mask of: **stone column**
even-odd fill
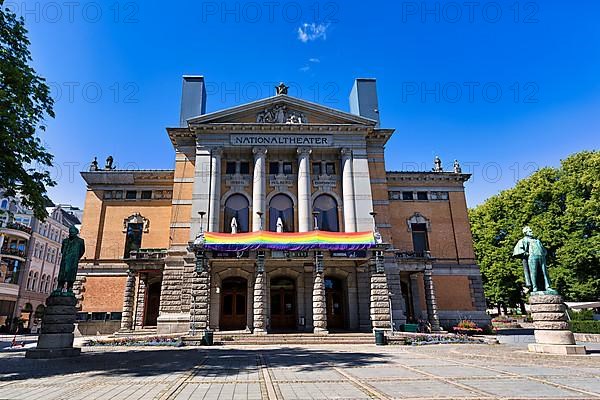
[[[212,149],[210,153],[211,155],[210,180],[210,187],[209,206],[210,212],[208,224],[208,231],[213,232],[219,232],[220,203],[221,191],[220,185],[221,179],[221,163],[222,149],[217,147]]]
[[[432,277],[432,267],[429,263],[425,268],[424,275],[425,296],[428,318],[428,320],[431,325],[432,331],[440,331],[442,330],[440,326],[438,313],[437,312],[437,302],[436,298],[434,285]]]
[[[313,318],[314,334],[328,334],[327,325],[327,320],[326,299],[323,273],[317,273],[316,270],[313,274],[313,295],[312,299],[313,305]]]
[[[192,304],[190,310],[190,334],[201,335],[203,331],[209,329],[210,315],[210,271],[208,268],[199,274],[195,272],[192,281]]]
[[[299,156],[298,159],[298,222],[299,232],[308,232],[311,228],[312,211],[311,202],[311,190],[310,167],[310,155],[312,150],[309,148],[298,148],[297,152]]]
[[[356,232],[356,217],[355,200],[352,165],[352,150],[345,148],[341,150],[342,166],[342,186],[343,198],[344,220],[345,232]]]
[[[263,147],[253,147],[254,159],[253,190],[252,199],[252,228],[253,232],[261,230],[261,221],[256,213],[260,212],[264,214],[266,210],[266,159],[267,149]],[[264,225],[262,230],[265,230]],[[263,216],[264,221],[265,216]]]
[[[129,331],[132,329],[134,300],[135,284],[136,280],[135,271],[131,270],[127,270],[127,278],[124,292],[124,296],[122,314],[121,324],[120,331]]]
[[[375,329],[391,329],[389,299],[389,291],[387,279],[385,272],[376,272],[375,267],[372,265],[373,270],[371,271],[370,282],[370,312],[372,328]]]
[[[256,273],[253,291],[253,333],[256,335],[265,334],[267,333],[266,326],[266,298],[265,277],[265,273]]]
[[[142,328],[144,324],[145,306],[146,295],[147,283],[147,274],[140,274],[138,283],[138,287],[135,310],[134,329]]]

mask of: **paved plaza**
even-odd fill
[[[577,356],[553,356],[529,354],[520,347],[501,345],[446,345],[412,346],[336,345],[320,346],[315,345],[282,347],[244,346],[179,348],[155,347],[134,348],[100,347],[84,348],[80,358],[56,360],[30,360],[24,358],[24,352],[0,352],[0,399],[28,400],[79,399],[285,399],[459,399],[600,399],[600,359],[599,355]]]

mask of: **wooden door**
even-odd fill
[[[325,281],[326,306],[327,312],[327,325],[328,329],[345,329],[345,311],[344,290],[343,285],[341,280],[333,278],[326,278]]]
[[[296,294],[294,280],[287,278],[279,278],[271,280],[270,297],[271,312],[270,315],[270,326],[272,330],[296,330]]]
[[[157,319],[159,315],[160,299],[161,286],[161,282],[154,282],[148,286],[146,293],[145,306],[145,311],[144,326],[157,326]]]
[[[220,321],[219,326],[220,330],[242,330],[247,328],[247,309],[246,305],[247,289],[247,281],[242,278],[228,278],[223,281],[221,293],[221,304]]]

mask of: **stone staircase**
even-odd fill
[[[334,344],[375,344],[373,333],[333,333],[325,335],[317,335],[309,333],[275,333],[264,335],[254,335],[250,333],[214,332],[213,338],[214,344],[225,345],[287,345]],[[197,335],[195,336],[185,336],[182,338],[184,343],[188,345],[201,345],[203,335]]]

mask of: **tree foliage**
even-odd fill
[[[476,255],[482,272],[486,297],[491,304],[503,303],[515,307],[524,297],[522,289],[524,282],[521,260],[512,258],[513,247],[522,236],[522,227],[529,225],[548,250],[548,264],[552,284],[567,300],[576,301],[594,300],[600,298],[600,151],[588,151],[575,154],[562,161],[560,168],[544,168],[517,183],[514,188],[504,191],[469,211]]]
[[[38,76],[30,64],[32,60],[28,46],[30,45],[23,18],[19,18],[7,8],[3,8],[4,1],[0,0],[0,186],[4,191],[5,196],[22,195],[21,203],[26,207],[32,208],[36,217],[43,219],[47,216],[46,207],[49,200],[46,195],[47,187],[56,185],[47,169],[52,166],[53,157],[46,150],[41,141],[36,135],[37,130],[45,130],[45,116],[54,117],[53,104],[49,88],[42,77]]]

